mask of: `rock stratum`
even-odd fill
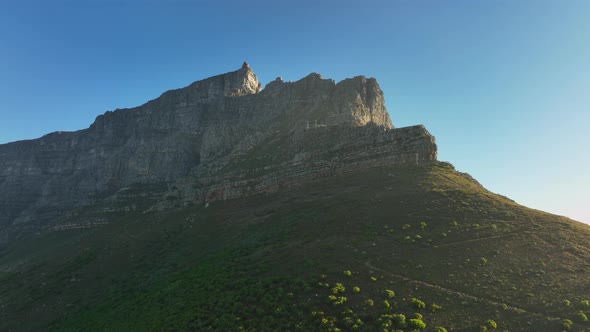
[[[420,164],[437,161],[437,149],[434,137],[422,126],[394,128],[385,106],[383,93],[375,79],[359,76],[338,82],[313,73],[295,82],[284,82],[279,77],[264,88],[248,64],[244,64],[239,70],[195,82],[184,88],[167,91],[157,98],[135,108],[113,110],[99,116],[89,128],[74,132],[55,132],[36,139],[0,145],[0,233],[7,237],[22,231],[74,227],[67,223],[68,218],[79,216],[80,210],[104,201],[111,202],[107,211],[156,210],[205,202],[230,199],[277,190],[319,177],[384,165],[405,163]],[[80,226],[105,223],[95,215],[83,222]],[[149,199],[151,203],[141,207],[131,202],[138,196]]]

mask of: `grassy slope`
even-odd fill
[[[574,331],[590,330],[590,325],[579,316],[579,310],[590,312],[581,302],[590,298],[590,245],[590,227],[568,219],[525,208],[501,196],[490,193],[473,180],[443,163],[426,167],[390,167],[327,178],[271,194],[162,213],[121,215],[109,225],[92,229],[63,231],[31,238],[0,249],[0,330],[207,330],[352,330],[355,326],[368,331],[399,328],[392,314],[404,314],[408,321],[418,312],[431,332],[436,325],[457,331],[479,330],[489,320],[496,321],[499,330],[562,331],[562,319],[572,319]],[[423,300],[427,307],[418,309],[412,298]],[[332,291],[336,283],[344,285],[345,292]],[[391,299],[385,290],[394,290],[395,296]]]

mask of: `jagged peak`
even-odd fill
[[[224,79],[224,88],[223,95],[228,96],[238,96],[259,93],[262,89],[262,85],[255,73],[247,62],[243,62],[242,66],[239,70],[221,75]]]
[[[259,81],[258,78],[248,63],[244,62],[240,69],[222,74],[206,78],[196,81],[185,87],[164,92],[161,96],[148,102],[147,104],[161,101],[168,98],[175,98],[182,94],[186,100],[213,100],[225,96],[240,96],[253,94],[257,94],[263,90],[262,85]]]

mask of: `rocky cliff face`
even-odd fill
[[[384,95],[375,79],[360,76],[336,83],[317,74],[311,74],[297,82],[283,82],[280,78],[270,83],[263,89],[252,69],[245,63],[239,70],[196,82],[184,88],[169,91],[139,107],[106,112],[98,117],[88,129],[72,132],[56,132],[37,139],[0,145],[0,231],[8,229],[38,229],[50,225],[73,209],[107,199],[118,200],[133,185],[161,184],[166,198],[155,207],[231,198],[277,189],[303,179],[387,163],[422,163],[436,160],[436,147],[433,137],[421,126],[395,130],[384,105]]]

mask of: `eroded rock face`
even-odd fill
[[[106,199],[116,199],[131,184],[162,184],[176,188],[184,203],[237,197],[268,190],[264,187],[278,187],[283,183],[297,182],[299,178],[313,178],[315,170],[322,173],[368,166],[372,163],[425,162],[436,160],[436,147],[433,137],[423,128],[394,130],[384,104],[384,95],[375,79],[359,76],[337,83],[318,74],[311,74],[296,82],[273,81],[263,89],[255,74],[245,62],[239,70],[196,82],[184,88],[169,91],[139,107],[108,112],[99,116],[88,129],[72,132],[55,132],[37,139],[0,145],[0,231],[16,226],[20,229],[37,229],[45,227],[73,209]],[[363,154],[363,162],[345,155],[343,148]],[[221,186],[232,188],[233,194],[213,194]],[[317,166],[331,163],[331,168]]]

